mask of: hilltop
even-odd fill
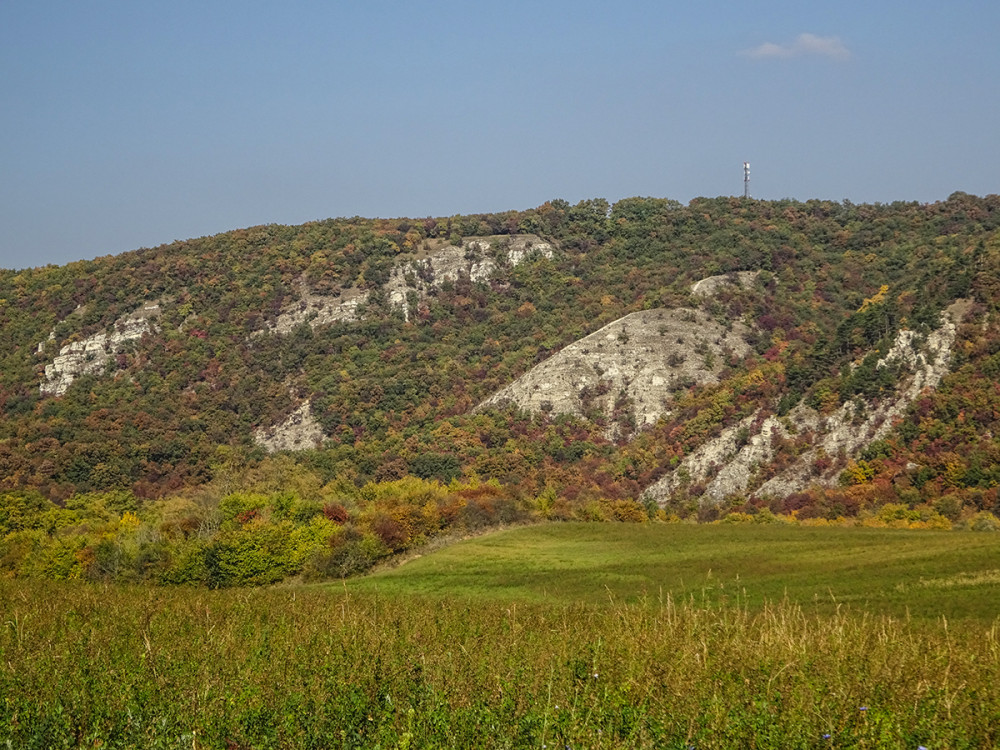
[[[4,521],[6,532],[60,535],[33,514],[56,513],[67,528],[120,519],[123,512],[153,514],[164,538],[213,543],[214,534],[319,518],[372,535],[392,551],[472,514],[485,522],[528,515],[558,518],[718,517],[727,514],[796,513],[800,518],[854,516],[889,506],[903,520],[967,521],[980,512],[999,512],[1000,456],[1000,324],[1000,197],[957,194],[937,204],[857,205],[824,201],[697,199],[686,206],[660,198],[550,203],[526,211],[421,219],[333,219],[296,226],[262,226],[88,261],[0,274],[0,493],[36,510],[26,522]],[[391,506],[395,531],[378,534],[374,518]],[[430,503],[437,509],[419,521],[398,509]],[[397,498],[375,512],[372,498]]]

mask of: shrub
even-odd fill
[[[988,511],[981,511],[968,520],[968,528],[974,531],[986,531],[991,532],[1000,531],[1000,520],[995,515]]]
[[[954,494],[947,494],[937,499],[933,504],[934,509],[940,514],[953,522],[959,520],[963,506],[962,498]]]
[[[363,534],[354,527],[348,526],[332,540],[332,546],[325,550],[317,552],[307,561],[302,572],[305,580],[320,580],[332,578],[345,578],[363,573],[372,568],[378,560],[390,552],[380,538],[373,534]]]
[[[349,518],[348,510],[341,504],[335,503],[325,505],[322,510],[324,516],[329,520],[341,525],[345,524]]]

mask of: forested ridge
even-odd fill
[[[686,205],[657,198],[549,202],[535,209],[494,214],[399,220],[334,219],[297,226],[263,226],[61,266],[0,272],[0,574],[131,578],[216,585],[270,582],[291,574],[345,575],[445,531],[534,518],[649,519],[861,518],[887,523],[982,524],[1000,510],[996,489],[1000,481],[1000,197],[957,193],[941,203],[863,204],[699,198]],[[845,402],[876,403],[906,372],[875,366],[902,328],[924,337],[941,324],[941,312],[958,299],[970,300],[952,349],[950,375],[918,398],[890,433],[857,456],[825,456],[842,481],[785,497],[741,496],[707,504],[688,486],[656,508],[641,493],[704,441],[752,414],[784,415],[799,402],[828,414]],[[602,418],[473,408],[534,365],[581,337],[639,309],[703,306],[720,323],[748,325],[749,355],[728,360],[717,384],[693,385],[678,396],[672,413],[630,440],[609,440]],[[405,316],[381,291],[398,263],[421,256],[431,242],[528,233],[552,243],[555,253],[497,266],[487,281],[460,277],[437,286]],[[61,396],[42,393],[46,367],[66,345],[113,328],[115,322],[154,301],[161,311],[154,327],[114,352],[103,372],[79,375]],[[360,319],[275,333],[267,325],[297,302],[304,291],[334,297],[350,289],[369,292]],[[253,439],[255,429],[280,423],[305,399],[327,438],[318,448],[269,456]],[[759,271],[751,286],[727,285],[705,300],[693,299],[690,286],[701,278],[738,271]],[[771,474],[802,449],[792,442],[780,447]]]

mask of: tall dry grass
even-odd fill
[[[358,747],[841,748],[994,747],[1000,743],[1000,645],[997,626],[916,622],[844,612],[816,617],[785,601],[754,610],[738,603],[720,607],[664,598],[629,604],[609,600],[603,607],[357,596],[321,589],[286,588],[218,591],[106,587],[49,583],[0,582],[0,742],[16,748],[87,747],[213,748]]]

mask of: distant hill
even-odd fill
[[[153,499],[219,494],[280,458],[319,486],[350,492],[403,478],[494,483],[507,496],[550,517],[583,517],[624,502],[707,519],[735,510],[835,517],[890,503],[941,511],[954,520],[975,511],[1000,511],[1000,319],[1000,197],[957,194],[938,204],[857,205],[824,201],[697,199],[686,205],[658,198],[549,202],[528,211],[421,219],[334,219],[295,226],[263,226],[61,266],[0,273],[0,492],[32,493],[58,505],[92,492],[132,497],[136,508]]]

